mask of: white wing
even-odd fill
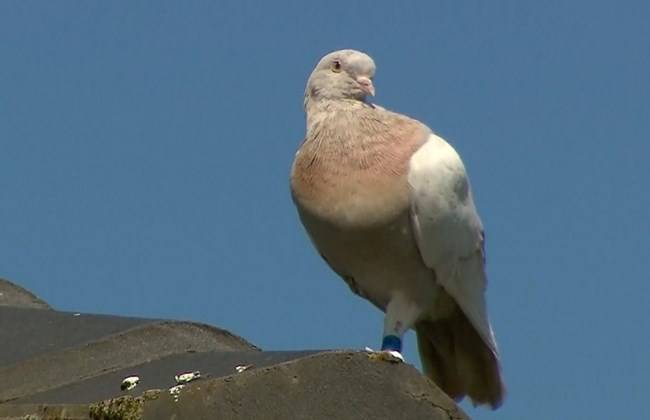
[[[411,157],[408,176],[410,187],[411,220],[420,252],[426,265],[435,271],[439,283],[456,301],[478,333],[498,358],[497,347],[487,314],[485,299],[486,278],[484,269],[483,228],[473,201],[468,179],[464,166],[458,154],[448,143],[438,136],[431,134],[428,141]]]

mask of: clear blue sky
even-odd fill
[[[382,314],[352,294],[315,254],[296,217],[287,184],[290,163],[304,132],[302,96],[306,78],[320,55],[338,48],[357,48],[372,54],[377,64],[376,103],[424,121],[458,148],[468,168],[487,233],[490,313],[502,351],[509,396],[497,413],[462,405],[477,419],[572,419],[639,418],[650,398],[649,326],[650,194],[650,3],[585,1],[420,2],[414,7],[391,1],[341,2],[143,1],[23,1],[0,2],[0,275],[28,288],[61,310],[196,320],[228,328],[266,349],[357,348],[379,345],[382,328]],[[407,342],[406,358],[418,363],[413,336]]]

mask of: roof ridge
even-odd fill
[[[0,277],[0,306],[21,307],[36,309],[40,309],[51,310],[52,308],[48,303],[41,299],[33,293],[23,287],[4,278]],[[7,296],[3,296],[8,291],[12,293]]]

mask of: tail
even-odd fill
[[[475,405],[489,404],[494,410],[500,406],[505,396],[505,387],[500,375],[500,368],[498,358],[483,341],[479,335],[460,309],[456,306],[451,316],[437,321],[426,321],[418,323],[416,327],[418,346],[424,372],[446,393],[453,399],[458,401],[467,395]]]

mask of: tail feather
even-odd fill
[[[418,327],[417,334],[417,339],[419,352],[424,372],[429,377],[448,395],[453,399],[457,401],[461,399],[464,395],[464,386],[456,370],[456,366],[445,362],[451,358],[453,350],[451,346],[453,343],[451,337],[445,337],[437,340],[436,345],[429,339],[427,334],[422,334]],[[441,335],[446,331],[440,331]]]
[[[420,322],[416,327],[418,346],[424,371],[435,383],[453,399],[459,400],[467,395],[475,405],[489,404],[493,409],[499,408],[505,395],[505,388],[501,378],[498,358],[484,342],[460,309],[456,307],[451,316],[440,320]]]

